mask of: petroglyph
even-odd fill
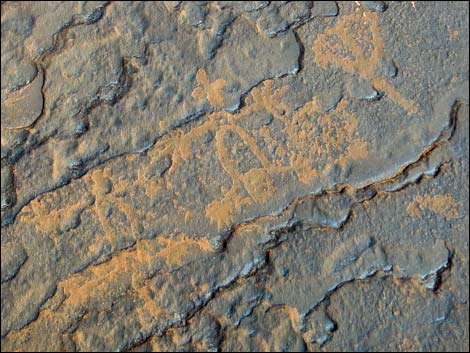
[[[362,78],[370,81],[375,88],[382,92],[393,101],[404,109],[410,114],[414,114],[418,113],[419,109],[415,102],[402,96],[387,80],[380,71],[380,67],[386,59],[385,51],[379,23],[379,15],[376,13],[358,13],[345,16],[333,27],[318,35],[314,48],[316,62],[322,66],[333,64],[341,69],[353,74],[357,74]]]
[[[469,115],[468,62],[468,4],[464,2],[120,2],[39,3],[2,1],[1,252],[1,351],[310,351],[371,350],[468,351],[468,169]]]

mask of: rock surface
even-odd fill
[[[467,2],[300,1],[202,2],[23,2],[3,1],[1,7],[1,350],[82,351],[469,351],[469,7]]]

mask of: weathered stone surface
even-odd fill
[[[2,2],[1,167],[1,334],[2,350],[100,351],[121,350],[146,351],[299,351],[468,350],[469,135],[468,2],[177,2]]]

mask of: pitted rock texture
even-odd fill
[[[1,351],[469,351],[469,8],[468,2],[297,1],[207,2],[26,2],[2,1],[1,10]]]

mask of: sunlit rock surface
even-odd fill
[[[106,351],[469,351],[469,308],[469,7],[467,2],[383,2],[379,1],[237,2],[1,2],[1,350]]]

